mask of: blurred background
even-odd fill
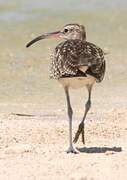
[[[29,104],[29,107],[37,104],[40,105],[41,109],[45,108],[48,112],[57,109],[61,109],[65,107],[64,92],[61,86],[55,81],[49,79],[50,54],[53,49],[61,40],[45,40],[40,42],[28,49],[25,48],[26,43],[42,33],[58,30],[66,24],[71,23],[79,23],[86,26],[87,36],[87,41],[94,43],[110,53],[105,57],[107,64],[107,68],[104,81],[100,84],[96,84],[93,93],[93,100],[94,108],[110,108],[126,106],[127,102],[127,1],[125,0],[78,0],[66,0],[62,1],[56,0],[21,0],[23,1],[15,0],[0,0],[0,100],[1,108],[7,105],[10,107],[15,104]],[[87,94],[86,90],[82,89],[76,91],[72,90],[72,102],[75,103],[75,107],[83,108]]]

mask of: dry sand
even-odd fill
[[[0,180],[127,180],[127,108],[122,108],[120,109],[114,109],[105,111],[100,114],[91,110],[89,114],[87,123],[86,124],[86,144],[84,147],[80,141],[76,145],[80,152],[79,154],[68,154],[65,152],[68,147],[68,122],[66,116],[58,114],[46,115],[30,117],[20,116],[8,113],[0,113],[0,126],[1,124],[0,133]],[[74,134],[79,124],[80,120],[74,120],[73,127]],[[77,116],[80,117],[80,110]]]

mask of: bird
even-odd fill
[[[91,96],[92,88],[95,83],[95,82],[100,83],[103,79],[105,74],[106,64],[103,50],[99,47],[96,45],[92,43],[87,41],[86,36],[86,30],[85,26],[77,23],[70,23],[72,24],[67,24],[57,31],[48,33],[45,33],[37,37],[28,43],[27,43],[26,47],[28,48],[29,47],[36,42],[40,40],[51,38],[62,38],[64,41],[58,44],[55,48],[51,57],[50,78],[55,79],[60,83],[61,83],[64,89],[66,98],[67,106],[67,111],[69,122],[69,148],[67,149],[67,153],[74,153],[76,154],[80,152],[78,150],[74,145],[78,140],[81,134],[82,142],[84,145],[85,143],[84,127],[86,116],[91,107]],[[75,89],[81,88],[85,86],[88,91],[88,98],[85,105],[85,109],[83,117],[79,125],[74,138],[73,140],[72,130],[72,127],[73,111],[71,103],[70,96],[69,92],[70,88]]]

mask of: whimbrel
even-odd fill
[[[84,134],[84,122],[86,118],[86,116],[91,106],[91,93],[93,85],[96,82],[101,82],[103,79],[105,72],[105,64],[104,53],[101,48],[100,48],[92,43],[86,41],[86,33],[85,28],[83,25],[75,24],[66,24],[61,30],[54,32],[44,34],[34,39],[27,44],[26,47],[30,46],[37,41],[48,38],[61,38],[65,39],[65,41],[59,44],[56,47],[52,56],[51,68],[51,72],[50,77],[59,81],[63,86],[65,92],[67,103],[67,107],[69,122],[69,147],[67,151],[67,153],[77,153],[78,151],[74,146],[73,142],[76,143],[79,138],[80,134],[81,134],[83,144],[85,143]],[[72,119],[73,111],[71,105],[69,92],[69,88],[80,88],[84,86],[87,88],[88,92],[88,97],[87,101],[85,105],[85,110],[83,118],[81,122],[75,135],[74,140],[72,138]]]

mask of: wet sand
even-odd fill
[[[0,113],[0,122],[1,126],[0,131],[0,180],[5,180],[78,180],[127,180],[127,175],[126,171],[127,167],[127,129],[127,108],[116,108],[104,111],[100,114],[96,109],[91,110],[87,118],[86,129],[85,127],[86,142],[85,146],[79,141],[76,146],[80,152],[79,154],[67,154],[66,151],[68,147],[68,122],[64,112],[61,111],[50,114],[44,114],[32,116],[22,116],[6,112]],[[78,119],[73,121],[73,132],[75,135],[80,120],[82,111],[78,111],[77,115]]]

